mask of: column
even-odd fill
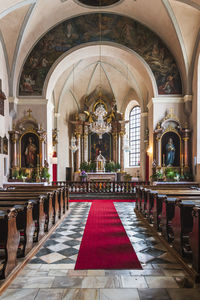
[[[80,134],[76,134],[77,144],[77,148],[78,148],[76,152],[76,172],[78,172],[80,168],[80,161],[81,147],[81,138]]]
[[[188,145],[189,137],[185,137],[184,139],[183,137],[184,145],[184,160],[183,165],[186,167],[188,167]]]
[[[149,164],[148,167],[148,171],[147,168],[148,159],[147,156],[147,150],[149,143],[149,139],[148,120],[148,112],[142,112],[141,115],[141,122],[140,135],[141,133],[140,140],[140,178],[141,176],[142,180],[146,180],[146,179],[148,176]]]
[[[83,139],[84,138],[83,146],[84,150],[83,148],[84,156],[84,161],[88,162],[88,126],[85,126],[84,129],[84,135]]]
[[[113,160],[116,164],[118,161],[118,157],[117,153],[118,149],[117,144],[118,144],[117,141],[117,134],[114,134],[113,137]]]
[[[120,134],[120,159],[121,171],[124,171],[124,134],[122,131]]]
[[[16,139],[14,135],[13,137],[13,141],[12,139],[13,145],[13,166],[11,167],[16,167],[17,165],[17,154]]]
[[[11,142],[11,168],[19,167],[18,166],[17,151],[17,142],[18,136],[16,131],[11,131],[9,132],[11,139],[10,138]]]
[[[162,157],[161,156],[161,139],[159,138],[157,138],[157,160],[158,158],[157,165],[158,167],[162,167],[163,163],[164,164],[166,163],[164,162]]]

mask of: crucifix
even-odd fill
[[[27,110],[28,114],[28,117],[31,117],[31,113],[32,111],[29,107],[29,110]]]

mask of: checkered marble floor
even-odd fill
[[[57,300],[65,299],[66,300],[150,300],[183,300],[188,299],[195,300],[199,300],[200,290],[200,285],[193,284],[187,273],[183,269],[181,265],[170,255],[159,241],[135,214],[134,209],[134,203],[114,203],[117,211],[132,244],[142,265],[143,270],[74,270],[75,264],[91,203],[70,203],[70,213],[59,227],[55,231],[38,252],[19,274],[0,298],[0,299],[13,300],[31,299],[38,300],[50,299]]]
[[[115,203],[115,207],[128,236],[137,255],[140,262],[145,264],[149,263],[156,264],[171,264],[176,263],[176,260],[168,253],[166,249],[155,236],[152,235],[152,232],[147,229],[143,223],[139,220],[135,214],[133,207],[136,204],[130,203],[123,202],[119,203]]]
[[[32,264],[75,264],[83,234],[88,215],[90,209],[91,203],[78,203],[72,202],[74,203],[70,203],[71,211],[64,222],[62,223],[45,243],[43,246],[35,256],[30,262]]]

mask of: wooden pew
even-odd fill
[[[199,273],[200,273],[200,206],[198,205],[196,205],[193,209],[192,213],[193,219],[193,226],[192,231],[189,235],[189,239],[192,252],[192,261],[193,261],[192,265],[196,272]]]
[[[187,200],[191,201],[194,200],[198,200],[200,197],[198,196],[179,196],[175,198],[169,197],[166,196],[163,200],[162,203],[162,210],[160,222],[160,229],[164,238],[169,242],[172,242],[174,238],[173,233],[172,226],[171,222],[174,217],[176,200],[178,199],[181,200]]]
[[[189,243],[189,235],[192,231],[193,227],[193,219],[192,212],[195,205],[200,205],[200,198],[197,200],[184,200],[178,199],[176,200],[174,217],[172,220],[172,227],[174,235],[174,238],[172,242],[173,246],[183,257],[190,253],[191,255],[191,251]]]
[[[7,277],[17,264],[17,251],[20,239],[20,234],[18,230],[17,231],[16,219],[17,213],[16,211],[13,207],[12,209],[8,211],[4,211],[0,210],[0,229],[1,227],[0,236],[0,249],[1,247],[0,254],[1,252],[0,259],[1,264],[0,269],[0,278],[2,279]]]
[[[152,203],[151,193],[150,195],[150,199],[148,199],[148,195],[146,195],[146,193],[148,194],[148,192],[153,193],[153,191],[158,191],[158,190],[162,191],[169,190],[173,191],[176,190],[180,190],[180,186],[171,185],[167,185],[159,187],[157,186],[140,186],[136,187],[136,209],[141,212],[142,212],[145,216],[147,212],[148,217],[151,216]],[[190,190],[187,186],[181,186],[181,190]],[[194,189],[190,189],[192,190]]]
[[[31,201],[33,204],[33,206],[32,217],[35,223],[34,242],[37,242],[44,236],[45,232],[45,218],[46,218],[44,210],[44,205],[45,197],[43,196],[38,196],[40,197],[32,198]],[[21,197],[16,196],[8,195],[2,197],[0,192],[0,204],[1,206],[3,202],[7,203],[8,205],[17,204],[23,204],[30,200],[30,197],[28,196],[19,196]]]
[[[51,186],[32,186],[28,187],[26,184],[25,186],[21,186],[11,187],[8,188],[8,191],[14,190],[20,192],[32,192],[45,193],[49,192],[53,195],[52,199],[54,214],[53,224],[57,223],[58,219],[62,216],[65,210],[64,209],[63,190],[65,188],[58,187],[60,188],[55,188]]]
[[[13,207],[16,209],[17,213],[16,221],[17,225],[17,229],[20,233],[20,241],[18,249],[18,255],[19,257],[23,257],[32,249],[33,245],[33,237],[35,229],[35,225],[33,219],[33,202],[30,200],[22,203],[15,201],[10,202],[6,201],[0,201],[0,209],[5,211],[9,210]]]
[[[157,190],[157,195],[155,192],[154,196],[152,212],[152,218],[154,226],[157,229],[155,230],[159,230],[160,225],[160,221],[162,212],[162,203],[166,196],[172,197],[176,197],[181,196],[188,197],[192,196],[193,197],[200,197],[200,191],[196,190],[185,189],[185,190],[178,190],[173,189],[175,190]]]
[[[47,231],[53,226],[54,220],[54,212],[52,200],[52,193],[48,192],[43,194],[39,192],[32,192],[34,191],[29,192],[25,191],[20,191],[11,190],[7,191],[0,191],[0,196],[1,198],[6,197],[16,198],[16,196],[18,201],[20,198],[25,199],[44,199],[44,206],[43,210],[45,214],[45,231]],[[40,211],[41,221],[42,221],[44,217],[41,210],[42,210],[41,207],[43,205],[40,205]],[[38,224],[42,226],[42,224],[40,223]],[[42,228],[40,228],[41,230],[42,233]]]

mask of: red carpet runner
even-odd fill
[[[112,202],[105,200],[98,200],[93,202],[92,202],[86,225],[80,248],[75,267],[76,270],[93,269],[142,269],[139,261],[127,235],[116,210]]]

